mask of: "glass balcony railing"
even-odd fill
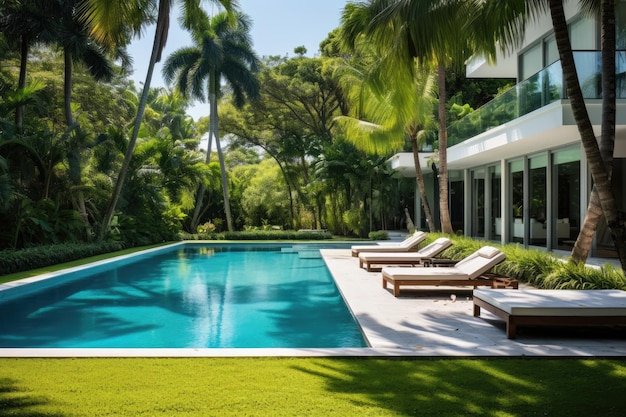
[[[557,61],[526,80],[518,84],[478,109],[448,126],[448,146],[453,146],[493,128],[518,118],[558,100],[566,97],[560,60]],[[588,99],[601,99],[601,54],[597,52],[575,52],[574,57],[584,97]],[[626,98],[626,51],[619,51],[616,57],[616,90],[617,98]]]

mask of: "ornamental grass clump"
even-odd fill
[[[603,289],[617,289],[626,290],[626,280],[621,270],[617,270],[614,266],[607,264],[600,268],[595,268],[587,266],[583,264],[575,264],[571,262],[559,262],[549,273],[545,274],[537,284],[542,285],[538,288],[559,289],[576,289],[580,290]]]
[[[552,253],[536,249],[525,248],[519,244],[510,244],[502,245],[492,242],[483,241],[465,237],[447,236],[453,240],[453,245],[444,252],[441,257],[459,261],[487,244],[503,251],[506,256],[505,261],[494,267],[492,271],[497,274],[512,278],[537,288],[546,289],[617,289],[626,290],[626,279],[622,270],[608,263],[600,267],[592,267],[583,264],[577,265]],[[425,245],[444,235],[429,233]]]
[[[550,273],[560,263],[557,257],[553,254],[536,250],[525,249],[518,245],[507,245],[502,248],[506,256],[506,260],[499,266],[498,271],[504,275],[518,279],[519,281],[526,282],[535,286],[541,287],[540,283],[545,275]]]

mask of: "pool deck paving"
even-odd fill
[[[284,348],[194,349],[64,349],[48,348],[28,349],[8,348],[0,349],[0,357],[237,357],[264,356],[305,357],[309,356],[328,357],[520,357],[626,357],[626,329],[582,332],[577,329],[519,330],[517,339],[506,339],[504,322],[490,313],[483,310],[480,317],[473,317],[472,289],[456,287],[422,287],[418,290],[403,289],[399,297],[394,297],[390,289],[383,289],[381,272],[368,272],[358,266],[358,258],[352,258],[350,249],[322,249],[321,254],[337,285],[364,334],[369,346],[365,348],[322,348],[300,349]]]
[[[577,357],[605,357],[626,356],[626,333],[621,329],[608,332],[591,329],[587,332],[568,329],[539,329],[532,331],[520,331],[516,339],[506,339],[504,321],[483,310],[480,317],[473,317],[472,287],[422,287],[418,290],[403,289],[399,297],[394,297],[390,289],[383,289],[381,272],[369,272],[359,267],[358,259],[351,256],[350,250],[322,250],[323,257],[340,290],[373,349],[393,355],[411,356],[526,356]]]

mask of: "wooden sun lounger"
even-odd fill
[[[587,326],[626,325],[626,292],[618,290],[528,290],[508,291],[483,289],[474,291],[473,296],[474,307],[473,316],[479,317],[482,308],[504,320],[506,324],[506,336],[510,339],[516,338],[517,326]]]
[[[383,245],[379,244],[367,245],[353,245],[351,248],[352,257],[358,257],[360,253],[365,252],[408,252],[416,250],[417,246],[426,239],[427,236],[425,232],[417,231],[415,233],[403,241],[398,243],[391,243]]]
[[[451,240],[442,236],[416,252],[369,252],[359,253],[359,268],[365,268],[369,272],[378,272],[382,270],[382,265],[409,265],[414,266],[424,264],[434,263],[434,257],[438,255],[452,245]]]
[[[400,287],[405,286],[466,286],[476,288],[480,286],[487,286],[496,289],[508,288],[517,290],[519,285],[517,280],[505,277],[501,277],[491,274],[485,274],[475,278],[458,278],[446,279],[440,276],[429,279],[422,279],[418,280],[412,279],[403,280],[399,279],[392,280],[386,279],[383,275],[383,288],[387,289],[387,282],[393,286],[393,294],[397,297],[400,293]]]
[[[517,289],[517,281],[509,279],[505,281],[495,276],[486,275],[488,271],[505,259],[505,255],[499,250],[490,246],[485,246],[450,267],[416,267],[412,268],[400,267],[386,267],[382,269],[382,280],[383,288],[386,289],[389,283],[393,288],[393,295],[397,297],[402,286],[469,286],[473,287],[489,285],[493,288],[501,288],[509,286]]]

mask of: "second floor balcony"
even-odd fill
[[[557,101],[567,98],[563,78],[561,62],[557,61],[529,78],[513,87],[478,109],[448,126],[448,146],[454,146],[489,130],[507,123]],[[596,51],[576,51],[574,55],[579,79],[585,99],[602,99],[601,72],[601,53]],[[616,99],[626,99],[626,51],[619,51],[616,55]]]

